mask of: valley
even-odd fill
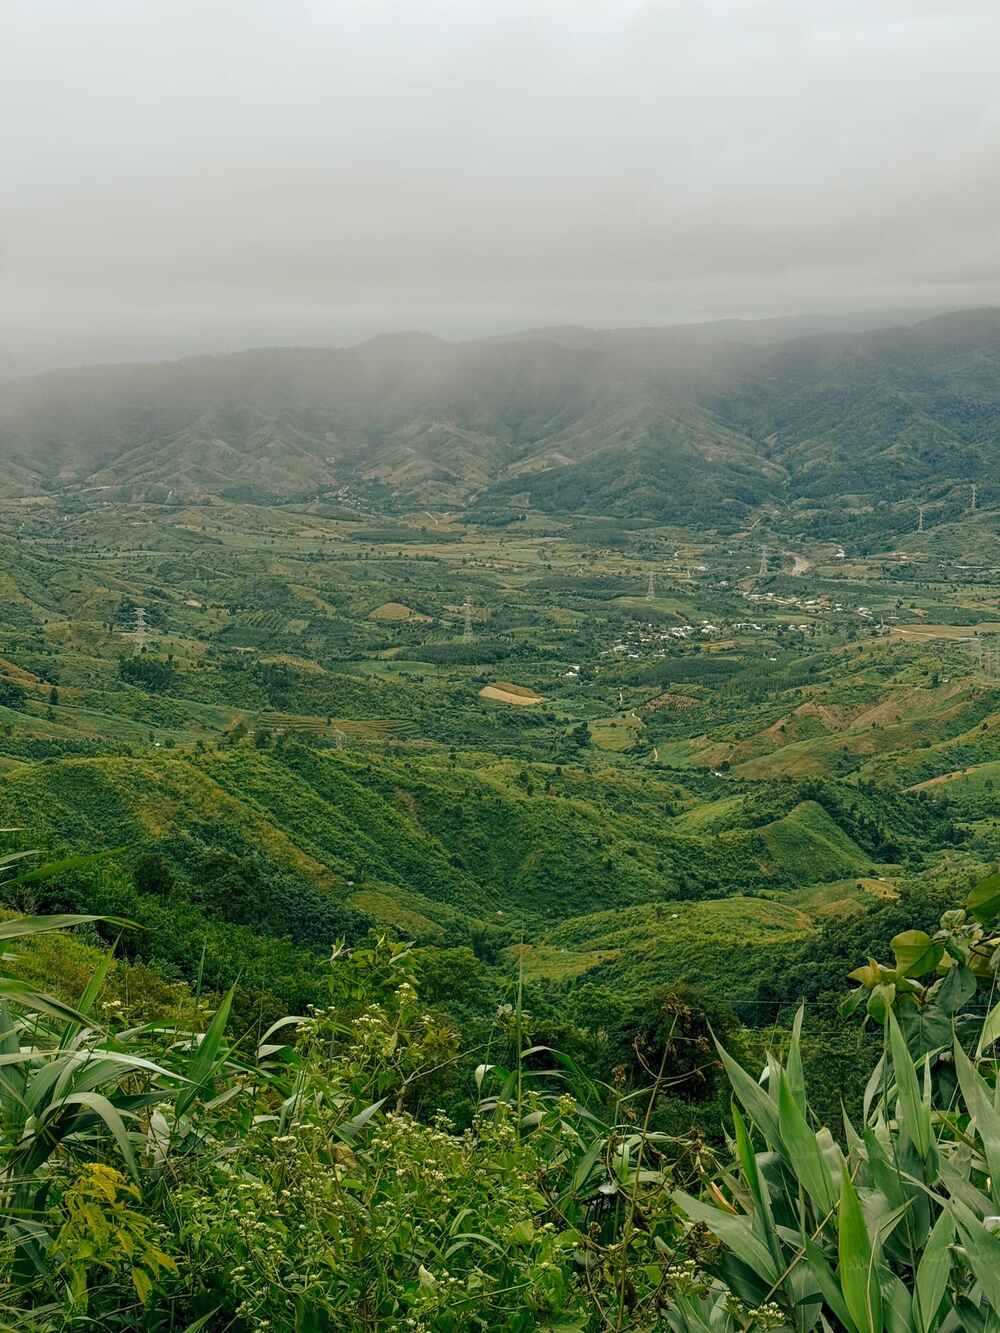
[[[13,1001],[69,1020],[31,1060],[65,1060],[92,1119],[66,1122],[73,1147],[135,1150],[173,1252],[219,1244],[219,1263],[183,1262],[186,1288],[155,1299],[201,1327],[224,1305],[237,1329],[262,1327],[236,1299],[253,1207],[248,1193],[198,1240],[188,1219],[225,1208],[234,1152],[246,1191],[275,1191],[268,1237],[356,1235],[350,1292],[322,1268],[308,1301],[267,1277],[253,1300],[283,1328],[461,1329],[471,1300],[481,1327],[542,1330],[665,1326],[624,1322],[632,1282],[648,1310],[680,1310],[689,1271],[724,1271],[685,1219],[681,1181],[719,1202],[732,1086],[773,1138],[793,1079],[818,1126],[865,1115],[885,1005],[896,1005],[915,1059],[945,1042],[934,1005],[978,1002],[974,954],[912,999],[920,969],[944,966],[939,921],[961,960],[982,931],[958,907],[988,892],[1000,853],[1000,509],[990,487],[988,426],[978,419],[1000,321],[967,317],[846,344],[834,336],[786,346],[702,331],[712,356],[678,335],[568,336],[458,346],[406,337],[339,353],[295,352],[58,374],[0,389],[0,928],[27,937],[10,957]],[[413,1172],[383,1281],[369,1259],[383,1232],[365,1200]],[[530,1263],[538,1310],[574,1312],[570,1325],[519,1308],[493,1323],[509,1277]],[[654,1249],[621,1206],[640,1180],[643,1206],[659,1211]],[[132,1128],[119,1132],[90,1082],[122,1078],[112,1092]],[[114,1048],[94,1068],[62,1048],[67,1035]],[[430,1286],[422,1262],[463,1264],[462,1287]],[[843,1017],[848,973],[874,1019],[868,1029]],[[294,1193],[320,1184],[330,1194],[306,1228]],[[595,1279],[613,1292],[614,1319],[587,1311]],[[480,1164],[476,1223],[467,1223],[472,1178],[456,1151]],[[170,1178],[161,1176],[156,1136],[175,1137]],[[495,1204],[516,1180],[527,1193],[508,1217]],[[355,1319],[356,1291],[377,1292],[378,1312]],[[117,1327],[138,1326],[113,1280]],[[412,1251],[414,1201],[422,1210],[420,1260]],[[484,1255],[505,1253],[483,1293]],[[399,1311],[436,1307],[423,1324]],[[768,1281],[745,1287],[759,1306]]]
[[[55,858],[99,851],[105,910],[139,912],[123,884],[143,856],[157,857],[172,888],[166,903],[143,899],[142,912],[185,902],[210,984],[221,990],[237,979],[224,924],[256,937],[240,969],[241,985],[280,994],[266,940],[292,942],[306,961],[286,1000],[306,1003],[318,960],[346,928],[389,929],[428,947],[473,948],[495,988],[513,984],[519,969],[550,998],[609,982],[631,991],[695,981],[758,1022],[761,982],[777,956],[815,936],[824,923],[865,914],[942,865],[971,877],[996,854],[998,831],[989,799],[1000,715],[1000,615],[990,566],[971,555],[997,519],[985,509],[944,528],[901,536],[891,552],[862,553],[799,530],[792,543],[755,525],[730,531],[524,509],[503,521],[457,512],[360,513],[317,500],[152,504],[75,493],[0,503],[5,555],[0,604],[0,823],[25,827],[5,837],[12,850],[36,845]],[[253,870],[235,899],[218,898],[201,882],[214,856]],[[182,938],[134,945],[179,977],[191,974],[193,942]],[[708,964],[721,930],[748,960],[741,983]],[[323,931],[295,920],[296,894],[329,916]]]

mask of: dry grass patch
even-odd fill
[[[421,623],[430,623],[431,617],[416,612],[404,604],[391,601],[383,604],[370,612],[368,618],[372,620],[393,622],[410,621]]]
[[[532,706],[543,702],[543,697],[528,688],[505,682],[499,682],[485,686],[479,691],[479,697],[518,706]]]

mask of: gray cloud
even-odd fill
[[[0,66],[0,115],[6,128],[0,198],[0,274],[5,324],[77,337],[119,330],[194,348],[228,341],[339,340],[412,325],[458,336],[550,321],[619,324],[855,306],[981,304],[1000,299],[1000,102],[994,88],[1000,9],[981,0],[330,0],[6,0]]]

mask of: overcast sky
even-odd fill
[[[615,325],[855,307],[977,305],[1000,301],[1000,7],[995,0],[307,0],[3,0],[0,51],[2,324],[45,334],[123,333],[182,342],[343,341],[382,330],[419,327],[453,337],[551,322]]]

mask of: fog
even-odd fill
[[[1000,101],[995,92],[1000,10],[993,0],[682,0],[86,0],[5,0],[0,58],[0,110],[5,128],[0,245],[4,355],[10,363],[156,355],[265,342],[342,342],[401,327],[465,337],[548,323],[622,325],[882,307],[929,309],[1000,301]]]

